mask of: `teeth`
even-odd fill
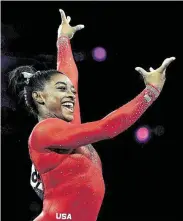
[[[67,102],[62,105],[64,106],[70,106],[72,109],[74,105],[72,104],[74,103],[69,102]]]

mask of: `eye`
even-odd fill
[[[77,94],[77,93],[74,89],[72,92],[73,94]]]
[[[58,89],[62,91],[65,91],[66,89],[66,87],[65,86],[61,86],[56,89]]]

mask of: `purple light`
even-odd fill
[[[106,50],[102,47],[97,47],[93,49],[92,54],[93,59],[100,62],[105,60],[107,55]]]
[[[141,143],[145,143],[149,141],[150,137],[150,132],[149,128],[144,126],[145,127],[141,127],[136,130],[135,135],[137,142]]]

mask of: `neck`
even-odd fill
[[[54,115],[48,114],[44,114],[46,115],[38,115],[38,120],[39,122],[46,119],[51,118],[56,118],[56,116]]]

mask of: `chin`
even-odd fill
[[[59,115],[56,116],[55,114],[56,117],[67,122],[69,122],[73,121],[74,117],[72,116],[67,116],[69,115],[66,116],[61,115],[63,116],[57,116]]]
[[[69,122],[73,121],[74,117],[72,116],[66,116],[65,119],[65,121]]]

